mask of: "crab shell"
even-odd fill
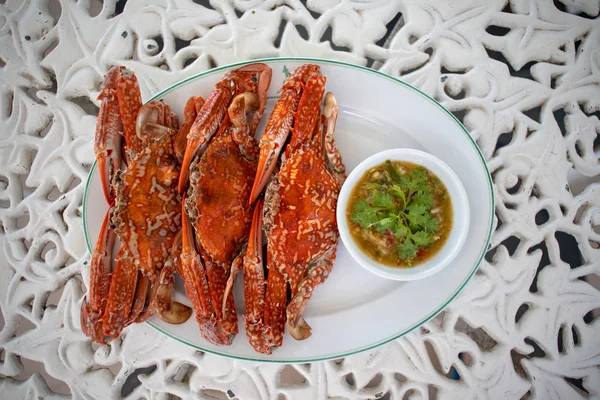
[[[232,134],[224,134],[213,139],[205,152],[197,163],[192,165],[186,209],[196,233],[196,238],[198,245],[210,259],[228,271],[230,265],[247,241],[251,222],[252,211],[248,204],[248,200],[256,172],[257,161],[249,159],[242,153],[239,144],[235,142]],[[252,138],[255,149],[258,151],[258,143]]]
[[[331,248],[337,245],[339,237],[335,215],[338,195],[341,188],[339,180],[330,170],[317,149],[304,147],[299,150],[294,157],[284,164],[266,193],[264,223],[272,261],[289,282],[293,292],[311,264],[329,254]]]
[[[151,125],[145,129],[149,134],[139,152],[134,155],[126,169],[116,173],[113,184],[116,194],[115,206],[112,216],[112,226],[129,256],[133,257],[135,266],[150,276],[161,268],[181,227],[181,200],[176,188],[180,171],[173,147],[173,130]]]

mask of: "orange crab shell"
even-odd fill
[[[150,275],[156,272],[168,257],[171,246],[181,227],[181,200],[175,189],[180,173],[172,142],[176,131],[161,127],[156,138],[145,139],[141,151],[136,154],[125,171],[117,173],[113,182],[117,195],[112,220],[114,228],[122,244],[130,255],[134,257],[137,268]],[[157,124],[165,124],[164,118],[159,118]],[[170,115],[169,120],[174,117]]]
[[[190,189],[186,207],[196,233],[196,238],[199,245],[212,260],[227,270],[235,257],[247,241],[252,217],[252,209],[247,205],[256,172],[256,161],[249,160],[240,152],[240,147],[234,140],[231,134],[215,137],[197,164],[192,167]]]
[[[122,244],[136,260],[137,267],[150,274],[161,267],[163,261],[167,259],[170,249],[170,245],[174,240],[181,227],[181,220],[180,215],[181,205],[179,197],[176,191],[168,189],[171,185],[176,185],[179,175],[179,171],[174,162],[174,153],[167,150],[161,145],[154,141],[132,161],[130,167],[125,172],[119,173],[115,176],[115,184],[117,196],[112,222]],[[160,152],[164,152],[160,158],[156,156]],[[143,178],[151,175],[150,179]]]
[[[308,265],[324,256],[337,244],[339,236],[337,231],[336,214],[337,199],[341,186],[339,179],[331,172],[323,154],[322,147],[312,141],[303,145],[282,167],[276,176],[274,184],[270,186],[266,196],[265,228],[272,260],[289,282],[293,292],[294,292]]]

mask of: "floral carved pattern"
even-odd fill
[[[179,398],[300,399],[319,398],[370,399],[429,398],[594,398],[600,396],[600,62],[600,0],[492,0],[488,1],[250,0],[0,0],[0,393],[12,393],[11,398]],[[122,64],[136,71],[144,98],[192,74],[235,61],[275,56],[307,56],[329,58],[369,66],[405,80],[439,100],[462,121],[479,144],[489,164],[495,185],[497,223],[489,254],[462,294],[441,314],[412,333],[377,349],[335,361],[291,366],[238,362],[198,352],[163,336],[145,324],[132,326],[108,346],[94,346],[79,330],[79,309],[87,288],[89,256],[84,243],[81,220],[83,186],[93,159],[92,143],[101,77],[112,65]]]

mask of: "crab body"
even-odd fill
[[[196,233],[197,242],[206,252],[210,254],[213,261],[217,263],[225,269],[231,264],[233,258],[246,243],[251,221],[251,210],[247,204],[256,171],[256,159],[247,158],[242,152],[239,144],[235,142],[231,133],[215,137],[197,164],[192,165],[189,194],[186,207]],[[252,138],[254,142],[254,148],[258,150],[257,142]]]
[[[291,288],[292,297],[287,307],[286,326],[293,337],[300,340],[310,336],[310,328],[302,318],[302,313],[315,287],[327,278],[334,262],[339,238],[336,220],[337,199],[343,179],[329,166],[329,160],[325,155],[322,131],[318,125],[318,132],[314,137],[300,145],[283,165],[268,187],[265,196],[264,229],[268,241],[269,265],[279,271]]]

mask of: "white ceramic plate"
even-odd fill
[[[368,68],[330,60],[302,58],[259,59],[272,67],[273,74],[267,110],[258,131],[260,135],[278,96],[278,91],[289,71],[304,63],[317,63],[327,78],[327,89],[335,94],[340,106],[340,110],[335,137],[349,173],[360,162],[375,153],[386,149],[404,147],[418,149],[431,153],[449,165],[460,178],[467,192],[470,206],[470,225],[467,239],[460,253],[447,268],[430,277],[413,282],[394,282],[374,275],[358,265],[340,242],[333,270],[327,281],[316,289],[304,316],[313,329],[313,335],[305,341],[296,341],[287,333],[283,345],[271,355],[258,354],[248,345],[243,326],[244,301],[241,280],[237,280],[234,293],[239,315],[240,332],[230,347],[218,347],[207,342],[200,336],[194,316],[183,325],[170,325],[154,317],[147,322],[166,335],[200,350],[240,359],[288,363],[307,362],[338,358],[373,348],[402,336],[434,317],[460,292],[477,269],[487,249],[493,226],[494,204],[491,178],[482,154],[468,132],[452,114],[430,97],[400,80]],[[181,118],[185,103],[191,95],[207,96],[226,71],[251,62],[244,62],[218,68],[190,77],[158,93],[151,99],[164,99]],[[107,207],[102,192],[99,173],[93,164],[84,193],[83,220],[87,246],[91,254]],[[181,282],[177,282],[176,298],[189,305]]]

